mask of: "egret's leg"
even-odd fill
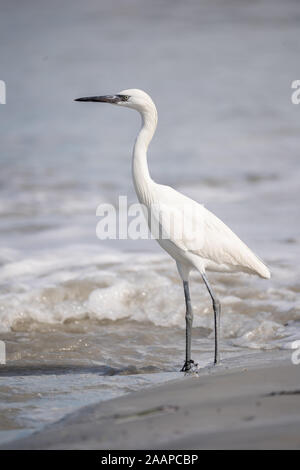
[[[195,363],[194,362],[191,358],[191,337],[192,329],[193,315],[191,302],[189,290],[189,285],[188,281],[183,281],[184,293],[185,297],[186,309],[186,359],[183,367],[180,371],[189,371],[191,368],[191,364]]]
[[[208,280],[205,274],[203,273],[202,272],[202,277],[205,284],[212,300],[214,313],[214,321],[215,341],[215,345],[214,364],[218,364],[220,361],[219,341],[220,327],[220,320],[221,306],[220,302],[213,292]]]

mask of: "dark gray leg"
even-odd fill
[[[191,364],[195,363],[194,362],[191,358],[191,337],[192,329],[193,315],[191,302],[189,290],[189,285],[188,281],[183,281],[184,293],[185,297],[186,309],[186,357],[184,365],[181,371],[189,371],[191,368]]]
[[[221,306],[220,302],[216,296],[214,294],[207,278],[205,274],[202,274],[202,277],[205,284],[212,300],[214,313],[214,319],[215,341],[215,347],[214,364],[218,364],[220,361],[219,341],[220,327],[220,320]]]

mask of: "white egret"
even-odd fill
[[[142,127],[136,139],[133,151],[132,168],[133,180],[138,200],[151,212],[155,209],[161,231],[157,241],[169,254],[176,262],[179,274],[183,283],[186,308],[186,356],[182,371],[189,371],[194,363],[191,357],[191,335],[193,315],[189,289],[189,274],[192,269],[198,270],[207,288],[212,301],[214,316],[215,350],[214,355],[214,364],[218,363],[220,359],[219,345],[220,317],[221,306],[208,281],[206,271],[233,272],[245,272],[258,275],[262,278],[270,279],[270,272],[263,262],[219,219],[212,213],[198,203],[168,186],[155,183],[150,176],[147,163],[147,150],[157,126],[157,112],[156,107],[150,96],[140,89],[126,89],[114,95],[83,97],[75,101],[111,103],[120,106],[135,109],[142,115]],[[170,217],[176,227],[176,236],[170,228]]]

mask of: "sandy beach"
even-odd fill
[[[271,366],[264,366],[231,370],[221,367],[201,372],[197,375],[187,377],[182,375],[176,380],[125,396],[98,404],[85,407],[29,437],[6,444],[3,449],[170,449],[300,449],[300,368],[291,364],[287,354],[285,360],[276,362]]]

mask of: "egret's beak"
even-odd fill
[[[98,102],[113,103],[111,104],[117,103],[121,100],[120,99],[117,95],[104,95],[106,96],[101,96],[85,97],[79,98],[74,100],[74,101],[91,102]]]

